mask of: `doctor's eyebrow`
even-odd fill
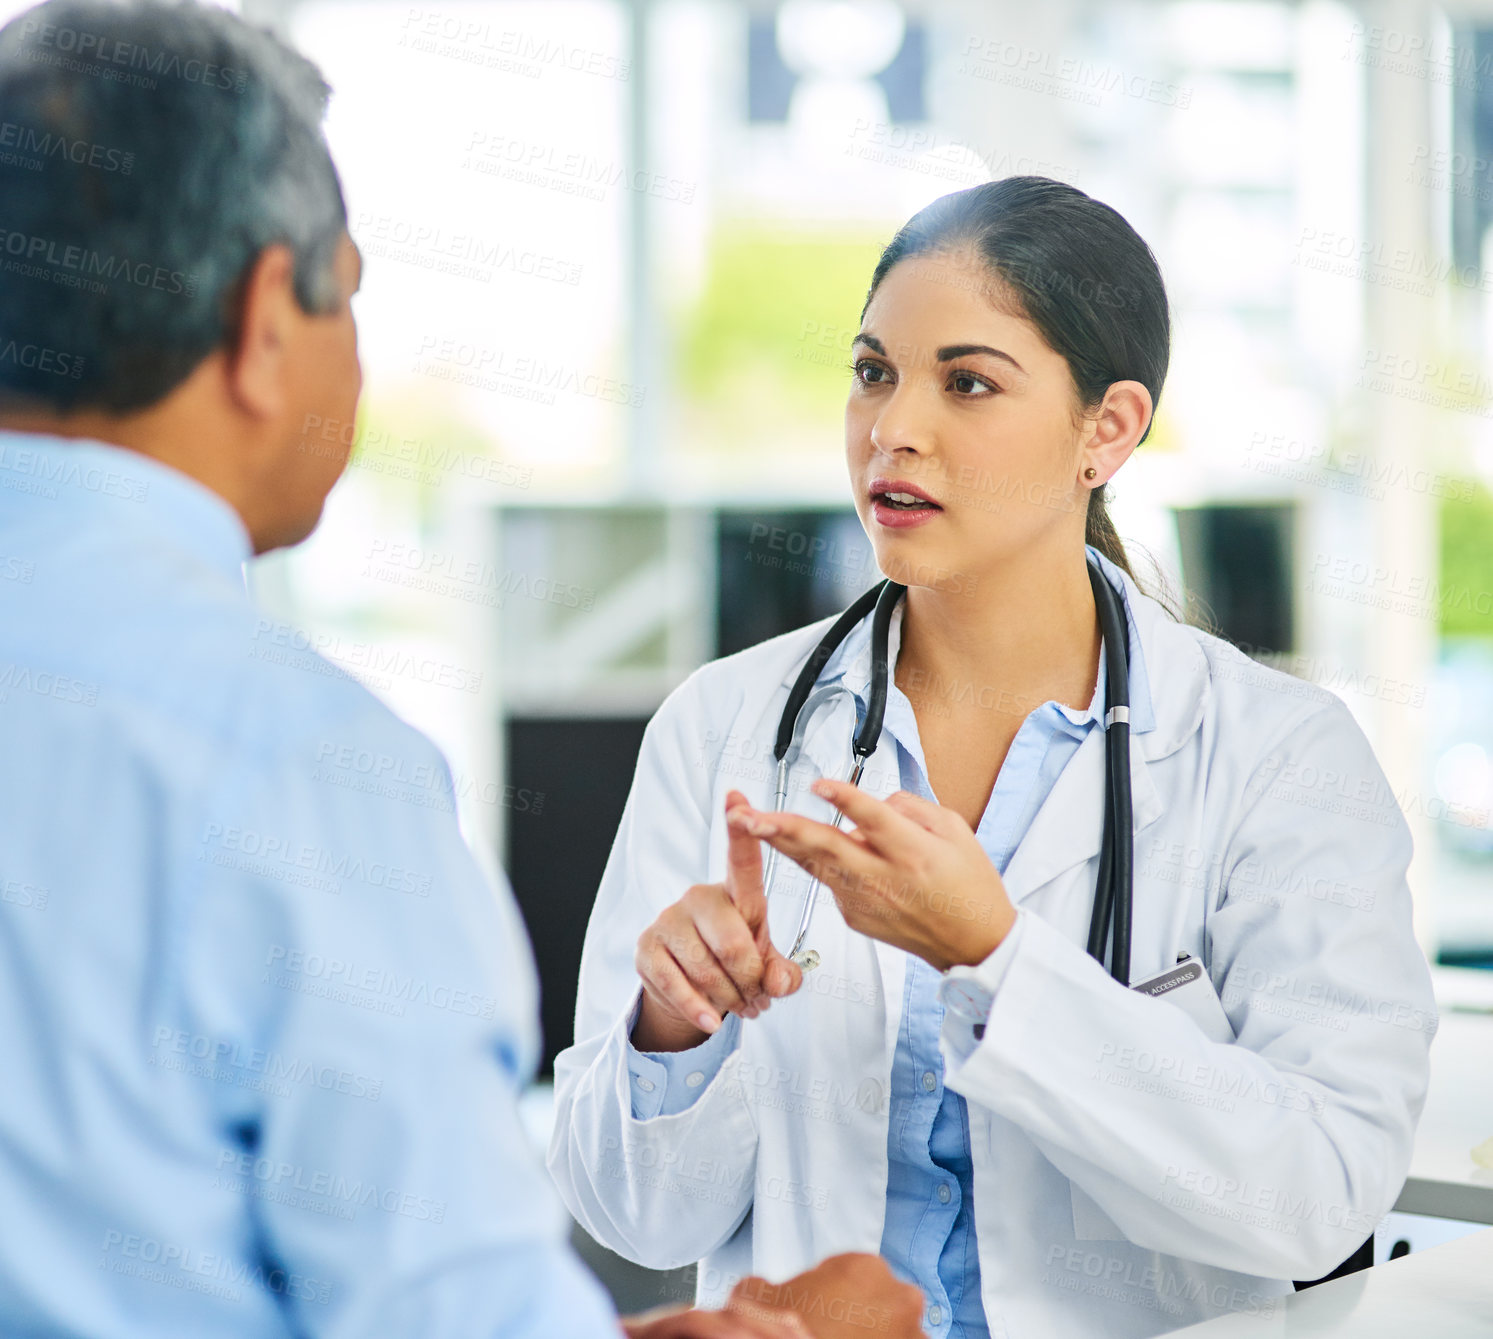
[[[989,346],[976,344],[959,344],[940,347],[936,352],[937,361],[944,362],[976,354],[982,354],[998,358],[1007,362],[1018,371],[1025,374],[1025,370],[1010,354]],[[861,331],[852,342],[852,346],[857,343],[864,344],[877,354],[886,357],[885,347],[876,336]]]

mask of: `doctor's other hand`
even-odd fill
[[[757,1017],[774,998],[794,993],[802,983],[802,970],[777,950],[769,938],[760,841],[736,825],[730,825],[725,882],[692,886],[679,901],[668,907],[639,937],[634,961],[643,985],[641,1007],[630,1039],[640,1051],[679,1051],[697,1046],[719,1027],[727,1011],[748,1019]],[[731,790],[724,801],[728,818],[736,808],[751,808],[742,792]]]
[[[846,924],[855,931],[909,951],[942,971],[955,964],[977,965],[1000,945],[1017,917],[1002,879],[967,822],[952,810],[902,790],[881,800],[846,782],[821,778],[811,787],[856,825],[851,832],[793,813],[759,811],[744,805],[728,810],[728,822],[736,829],[761,838],[822,882],[833,894]]]
[[[881,1257],[863,1253],[846,1253],[828,1257],[813,1269],[777,1285],[752,1275],[738,1282],[724,1306],[727,1311],[750,1315],[761,1314],[768,1319],[777,1308],[790,1307],[804,1319],[815,1339],[864,1339],[868,1331],[898,1339],[922,1339],[923,1294],[916,1286],[900,1281]]]

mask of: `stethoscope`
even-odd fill
[[[1110,974],[1123,985],[1129,985],[1133,859],[1129,755],[1128,632],[1118,593],[1090,557],[1088,571],[1098,613],[1107,670],[1105,727],[1107,784],[1102,847],[1087,949],[1102,965],[1113,922]],[[826,698],[849,690],[838,683],[815,688],[820,672],[854,626],[872,611],[871,672],[866,715],[852,742],[853,761],[847,782],[858,786],[868,758],[875,752],[881,733],[887,695],[889,630],[892,614],[906,587],[888,579],[869,589],[841,614],[808,658],[793,685],[779,723],[773,751],[777,766],[774,810],[781,813],[787,802],[790,763],[802,749],[803,725]],[[789,957],[807,972],[819,965],[819,953],[804,946],[821,884],[815,878],[806,894]],[[764,889],[770,898],[779,852],[771,848],[764,874]],[[832,826],[841,828],[845,816],[837,811]]]

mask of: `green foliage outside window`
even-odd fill
[[[698,302],[680,321],[676,352],[676,383],[695,425],[690,436],[696,448],[760,448],[777,433],[797,442],[809,440],[836,454],[843,446],[843,410],[850,383],[850,348],[875,263],[893,228],[883,236],[827,230],[798,230],[751,221],[722,224],[712,242],[708,273]]]
[[[1493,639],[1493,492],[1479,483],[1468,497],[1443,498],[1440,509],[1440,632],[1446,636],[1472,636]]]

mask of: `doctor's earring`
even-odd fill
[[[1094,479],[1098,473],[1095,467],[1090,466],[1083,471],[1083,477],[1088,480]]]

